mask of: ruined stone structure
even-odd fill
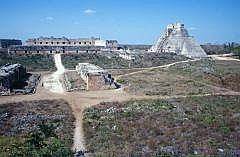
[[[1,67],[0,68],[0,95],[9,95],[14,85],[15,84],[21,80],[26,74],[26,70],[22,65],[18,64],[7,64]]]
[[[175,53],[181,55],[183,55],[190,58],[196,58],[207,57],[206,53],[205,52],[201,47],[195,40],[192,36],[190,36],[187,30],[184,26],[184,24],[178,23],[174,24],[172,24],[168,25],[166,29],[161,36],[155,45],[154,45],[150,48],[149,52],[168,53]]]
[[[108,73],[98,66],[92,64],[86,63],[80,63],[76,66],[76,70],[83,80],[86,82],[87,86],[87,90],[97,90],[102,89],[105,84],[104,80],[104,76]]]
[[[127,60],[131,61],[129,60],[135,60],[135,57],[133,53],[132,54],[130,50],[123,51],[125,50],[122,51],[118,51],[119,58],[120,57],[126,60]]]
[[[93,37],[89,38],[69,39],[65,37],[59,38],[49,37],[51,38],[45,37],[39,37],[41,38],[28,39],[26,42],[26,46],[56,46],[63,47],[67,46],[74,47],[107,47],[114,48],[119,46],[117,40],[102,40],[99,38],[97,38]]]
[[[26,45],[22,46],[16,46],[10,49],[9,50],[10,53],[18,53],[22,54],[27,53],[39,53],[43,54],[50,53],[48,54],[57,53],[71,53],[92,52],[98,52],[102,50],[100,49],[106,49],[113,50],[118,49],[119,45],[117,40],[102,40],[99,38],[93,38],[95,37],[90,38],[70,39],[69,39],[65,37],[59,38],[49,37],[51,38],[45,37],[41,37],[39,38],[29,39],[26,41]]]
[[[19,45],[17,46],[22,45],[22,41],[21,40],[9,39],[0,39],[0,48],[10,48],[8,47]]]
[[[95,40],[99,40],[98,39],[93,37],[91,38],[72,39],[69,39],[65,37],[59,38],[49,37],[51,38],[45,37],[39,37],[41,38],[28,39],[26,42],[26,46],[91,46],[95,45]]]
[[[100,90],[108,88],[112,85],[116,87],[114,80],[110,74],[106,71],[98,66],[92,64],[86,63],[80,63],[76,66],[76,70],[83,80],[86,82],[87,86],[87,90]]]
[[[100,51],[101,49],[97,47],[90,47],[84,46],[86,47],[74,46],[40,46],[16,46],[9,49],[9,51],[10,54],[46,54],[63,53],[68,53],[75,54],[88,52],[86,53],[93,53]]]

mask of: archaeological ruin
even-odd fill
[[[15,84],[21,80],[26,74],[26,70],[22,65],[18,64],[7,64],[1,67],[0,68],[0,95],[9,95],[14,85]]]
[[[113,77],[105,70],[98,66],[88,63],[80,63],[76,66],[76,70],[77,72],[86,83],[87,87],[86,86],[86,90],[98,90],[112,88],[120,88],[120,85],[119,85],[115,82]]]
[[[39,82],[41,78],[41,75],[39,74],[33,73],[35,74],[29,73],[28,73],[25,67],[20,64],[7,64],[5,65],[0,67],[0,96],[7,95],[26,94],[32,94],[36,92],[36,89]]]
[[[112,50],[116,50],[119,46],[118,41],[116,40],[101,40],[103,39],[93,37],[89,38],[85,38],[71,39],[64,37],[59,38],[51,37],[40,37],[38,38],[28,39],[25,45],[21,46],[16,46],[9,48],[9,53],[11,53],[16,54],[14,53],[23,54],[30,53],[30,54],[34,53],[38,54],[39,53],[43,54],[62,53],[71,53],[92,52],[97,52],[103,49]]]
[[[203,49],[201,47],[195,40],[194,37],[190,36],[187,30],[184,25],[185,24],[179,23],[175,23],[177,24],[172,24],[168,25],[166,29],[158,40],[156,44],[152,46],[149,50],[149,52],[166,53],[175,53],[181,55],[183,55],[190,58],[196,58],[207,57],[207,55]]]

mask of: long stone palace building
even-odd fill
[[[93,51],[95,52],[99,51],[103,49],[113,50],[118,49],[119,45],[117,40],[101,40],[100,38],[90,37],[92,38],[87,38],[71,39],[64,37],[60,38],[50,37],[40,37],[38,38],[28,39],[25,44],[25,45],[18,46],[16,45],[9,48],[9,53],[60,53],[74,53],[89,52]]]
[[[81,46],[83,47],[88,46],[105,47],[116,47],[118,46],[118,42],[115,40],[100,40],[100,38],[93,38],[95,37],[88,38],[70,39],[69,39],[65,37],[59,38],[49,37],[51,38],[45,37],[41,37],[39,38],[29,39],[26,41],[26,45],[29,46]]]

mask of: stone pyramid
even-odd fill
[[[149,50],[149,52],[168,53],[175,53],[181,55],[183,55],[190,58],[198,58],[207,57],[207,55],[203,49],[201,47],[195,40],[192,36],[190,36],[186,28],[184,28],[184,24],[178,23],[174,24],[172,24],[168,25],[166,30],[163,33],[155,45],[152,46]]]

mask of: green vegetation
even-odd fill
[[[22,138],[22,140],[20,141],[13,138],[6,138],[4,139],[7,140],[12,139],[14,140],[10,143],[5,141],[5,145],[2,145],[1,155],[5,156],[6,157],[27,157],[31,156],[38,157],[69,157],[73,156],[73,153],[68,145],[69,144],[65,141],[60,139],[54,132],[55,128],[50,124],[47,125],[43,123],[38,125],[39,129],[37,132],[35,132],[31,133],[28,137]],[[5,138],[0,138],[2,140]]]
[[[229,43],[224,45],[225,50],[229,51],[231,53],[236,54],[234,55],[238,56],[239,60],[240,58],[240,47],[238,44],[236,47],[234,43]]]
[[[140,68],[156,66],[162,65],[178,61],[186,60],[187,58],[183,56],[181,56],[174,54],[154,53],[140,54],[136,54],[135,58],[137,58],[133,61],[129,61],[122,58],[117,55],[116,53],[112,52],[111,57],[107,57],[107,55],[105,54],[90,53],[70,54],[66,54],[62,55],[62,59],[63,63],[66,68],[75,68],[75,67],[78,63],[82,63],[86,62],[94,64],[104,68],[111,69],[119,69],[136,68]]]
[[[128,61],[125,60],[119,57],[114,56],[111,58],[106,57],[106,56],[94,53],[82,53],[78,54],[64,54],[62,55],[62,59],[63,65],[67,68],[75,68],[75,66],[79,63],[89,63],[97,65],[103,68],[128,68],[129,64]]]
[[[127,81],[122,79],[118,79],[117,82],[121,84],[127,84]]]
[[[71,149],[73,143],[74,117],[71,109],[68,103],[62,100],[42,100],[40,101],[28,101],[16,103],[0,104],[0,147],[0,156],[7,157],[66,157],[73,156]]]
[[[55,70],[54,60],[52,55],[45,54],[47,55],[37,54],[12,54],[10,55],[6,53],[0,53],[0,66],[1,66],[8,63],[15,64],[15,63],[19,63],[26,67],[28,71],[34,72],[37,71],[51,71]]]
[[[141,54],[137,55],[135,60],[133,64],[132,63],[132,67],[138,68],[151,67],[159,66],[169,64],[175,62],[181,61],[189,59],[189,58],[186,57],[181,55],[178,55],[174,53],[144,53],[146,54]]]
[[[111,103],[102,103],[84,111],[84,130],[86,138],[86,148],[92,152],[89,156],[97,157],[102,156],[106,157],[115,156],[137,156],[156,157],[167,156],[171,157],[176,156],[187,156],[192,157],[209,156],[236,156],[239,149],[239,140],[240,110],[240,96],[209,96],[205,97],[193,97],[163,100],[132,101],[121,103],[117,102]]]
[[[24,139],[23,137],[16,137],[0,136],[0,156],[2,157],[6,157],[10,155],[10,152],[9,154],[10,149],[8,149],[12,146],[19,145],[23,143]]]

